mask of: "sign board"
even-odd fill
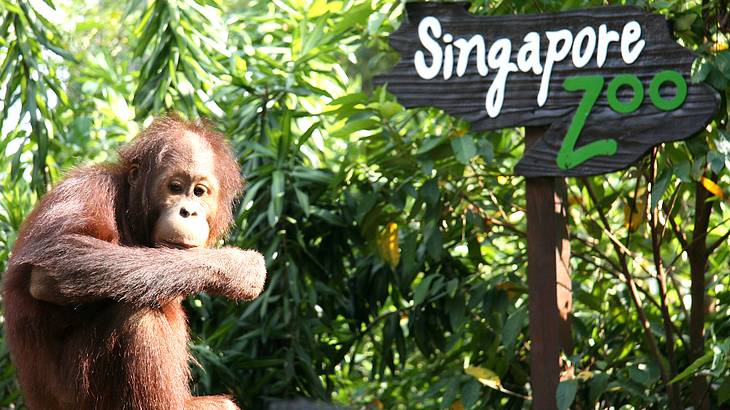
[[[405,107],[433,106],[470,122],[476,131],[521,126],[549,126],[542,139],[527,148],[514,172],[526,176],[574,176],[599,174],[626,168],[659,143],[684,139],[702,130],[715,113],[718,97],[708,85],[691,83],[689,74],[695,56],[671,39],[668,23],[661,15],[648,13],[634,7],[604,7],[550,14],[495,16],[475,16],[468,13],[466,3],[406,3],[406,21],[390,37],[391,46],[401,54],[401,61],[388,73],[376,78],[376,83],[385,84]]]

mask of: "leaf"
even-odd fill
[[[423,144],[416,150],[415,155],[420,155],[432,150],[438,146],[447,139],[444,137],[433,137],[424,140]]]
[[[565,410],[569,408],[572,404],[575,398],[577,392],[578,382],[577,378],[568,380],[561,381],[557,388],[556,395],[557,406],[558,410]]]
[[[624,226],[628,228],[631,231],[635,231],[640,227],[644,220],[646,215],[647,197],[647,192],[642,189],[637,193],[634,205],[632,207],[630,198],[624,206]]]
[[[304,192],[297,188],[295,188],[295,194],[300,207],[306,216],[309,216],[310,214],[309,199],[308,195],[304,193]]]
[[[455,399],[458,392],[458,388],[460,383],[459,379],[455,377],[450,377],[448,384],[442,397],[442,405],[447,406],[451,404],[456,402]],[[462,407],[463,409],[463,402],[459,401]],[[459,408],[457,404],[457,409]]]
[[[655,209],[658,203],[666,191],[667,190],[672,173],[666,168],[657,178],[654,182],[652,186],[651,193],[651,210]]]
[[[599,397],[605,392],[608,385],[609,375],[605,373],[599,373],[594,375],[589,383],[589,404],[595,404]]]
[[[267,214],[269,225],[273,228],[278,222],[283,209],[283,204],[285,184],[283,171],[279,170],[275,170],[272,175],[271,198],[271,203],[268,209]]]
[[[305,55],[312,50],[318,47],[322,41],[324,37],[324,27],[326,23],[326,18],[320,17],[314,27],[308,30],[301,30],[302,33],[306,33],[306,37],[304,38],[301,51],[301,56]],[[301,24],[305,24],[304,22]]]
[[[726,377],[721,384],[718,389],[718,403],[716,404],[722,404],[726,402],[730,399],[730,377]]]
[[[487,163],[491,163],[494,159],[494,148],[492,142],[486,139],[480,139],[477,144],[478,146],[478,154],[482,156],[485,159]]]
[[[718,185],[713,181],[703,176],[701,178],[701,183],[705,188],[708,191],[714,195],[722,199],[724,196],[723,192],[719,185]]]
[[[370,2],[366,2],[349,10],[344,16],[332,29],[333,34],[336,35],[359,24],[365,24],[373,10],[372,10]]]
[[[439,275],[433,274],[425,277],[419,284],[416,288],[414,292],[414,305],[418,305],[422,303],[425,299],[428,293],[431,282]]]
[[[718,175],[722,170],[725,165],[726,156],[721,153],[717,151],[712,150],[707,152],[707,162],[710,166],[711,170]]]
[[[331,173],[325,171],[301,167],[297,167],[291,172],[291,176],[295,177],[296,179],[300,179],[324,184],[328,184],[332,181],[333,177]]]
[[[315,18],[320,16],[328,12],[333,11],[337,10],[331,10],[328,6],[328,2],[325,0],[315,0],[308,10],[307,15],[311,18]],[[341,8],[341,3],[339,5]]]
[[[382,258],[390,265],[392,269],[396,268],[400,260],[400,249],[398,245],[398,224],[391,222],[386,225],[386,227],[379,235],[377,239],[378,250]]]
[[[297,148],[299,148],[310,138],[313,133],[321,124],[322,123],[318,121],[314,123],[305,131],[305,133],[300,136],[297,141]]]
[[[441,259],[444,248],[444,238],[443,234],[434,221],[430,221],[427,225],[425,229],[425,236],[424,236],[426,247],[427,253],[437,261]]]
[[[326,106],[331,107],[341,105],[348,105],[350,106],[365,102],[368,98],[366,94],[360,92],[360,93],[347,94],[343,96],[333,100]]]
[[[526,322],[528,313],[524,305],[513,312],[507,319],[503,328],[502,341],[504,346],[510,349],[512,348],[520,331]]]
[[[452,403],[449,407],[449,410],[463,410],[466,408],[465,407],[461,399],[458,399]]]
[[[726,78],[730,79],[730,51],[724,51],[718,54],[717,54],[715,58],[715,62],[717,67],[723,74]]]
[[[465,368],[465,373],[477,379],[481,383],[486,386],[496,390],[502,390],[501,380],[497,374],[493,371],[489,369],[483,367],[475,366],[469,366]]]
[[[440,195],[440,192],[436,180],[432,179],[427,181],[423,184],[419,190],[419,197],[425,201],[428,204],[433,206],[437,203]]]
[[[377,104],[376,107],[383,118],[388,119],[392,118],[396,114],[400,112],[404,109],[399,103],[393,102],[388,101],[381,104]]]
[[[684,32],[689,30],[696,19],[697,19],[698,15],[694,13],[688,13],[678,17],[674,21],[674,27],[675,31],[680,32]]]
[[[471,408],[475,405],[479,398],[480,393],[482,388],[480,384],[475,380],[470,380],[464,384],[461,389],[461,393],[463,404],[462,408]]]
[[[696,360],[691,364],[684,370],[669,382],[669,384],[672,384],[682,380],[693,375],[703,366],[708,363],[712,361],[713,356],[713,352],[709,351],[704,355]]]
[[[467,135],[457,138],[451,140],[451,146],[458,161],[463,164],[468,164],[471,158],[475,156],[477,149],[472,137],[470,135]]]
[[[377,202],[378,198],[377,194],[372,192],[362,194],[358,201],[357,207],[355,212],[355,216],[358,223],[363,223],[363,218],[367,215]]]
[[[628,367],[629,378],[637,383],[638,383],[647,387],[651,386],[659,377],[659,373],[654,369],[656,371],[652,371],[652,367],[644,364],[639,364]]]
[[[351,121],[347,123],[341,128],[337,130],[330,133],[330,138],[342,138],[346,137],[355,132],[365,130],[371,130],[380,124],[379,123],[378,119],[368,118],[365,119],[360,119]]]
[[[461,326],[464,321],[465,316],[466,312],[465,300],[463,294],[459,294],[458,296],[447,299],[445,306],[449,318],[449,322],[454,330],[456,330]],[[453,281],[453,283],[458,283],[455,278]],[[452,283],[450,280],[449,284]]]
[[[387,17],[387,15],[376,11],[369,16],[368,21],[367,27],[367,31],[373,35],[377,35],[380,28],[383,22]]]

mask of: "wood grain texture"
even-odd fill
[[[528,176],[572,176],[601,174],[625,168],[639,159],[652,147],[663,142],[685,139],[701,130],[715,113],[718,97],[708,85],[691,83],[689,73],[695,56],[671,39],[667,22],[662,15],[646,13],[635,7],[602,7],[568,12],[513,16],[475,16],[468,13],[465,4],[407,3],[406,18],[400,28],[390,36],[390,44],[401,55],[401,60],[390,72],[376,77],[375,83],[386,85],[405,107],[433,106],[471,122],[476,131],[522,126],[549,125],[544,137],[527,150],[515,170],[516,174]],[[547,49],[546,31],[568,29],[574,34],[587,25],[597,30],[601,23],[620,33],[627,22],[634,20],[640,23],[646,44],[638,60],[628,66],[622,59],[619,42],[610,43],[605,64],[598,68],[595,56],[583,68],[574,68],[570,57],[555,64],[551,78],[547,102],[540,108],[536,102],[541,76],[517,71],[507,77],[504,102],[500,114],[495,118],[489,118],[485,108],[486,93],[498,70],[491,69],[485,78],[476,71],[476,53],[471,54],[466,74],[446,80],[440,75],[430,80],[424,80],[417,75],[414,65],[414,56],[417,50],[424,50],[417,33],[419,22],[427,16],[437,16],[445,33],[469,39],[475,34],[483,35],[488,49],[496,39],[507,38],[512,42],[511,61],[515,62],[525,34],[534,31],[541,35],[541,63],[545,60]],[[571,169],[560,169],[556,163],[557,153],[583,93],[564,91],[562,84],[566,77],[600,75],[606,78],[604,88],[578,140],[577,148],[599,139],[612,138],[619,142],[616,155],[595,157]],[[687,97],[683,105],[674,111],[664,112],[652,105],[648,95],[649,83],[655,74],[664,70],[674,70],[682,73],[688,86]],[[635,74],[644,86],[645,98],[638,110],[630,114],[619,114],[610,109],[606,97],[606,85],[618,74]],[[632,94],[625,86],[618,94],[621,99],[629,99]],[[674,96],[673,86],[662,88],[662,95]],[[426,52],[426,59],[429,64],[430,53]]]
[[[571,355],[572,343],[569,315],[572,309],[572,290],[570,274],[570,246],[566,221],[566,187],[564,177],[530,177],[526,178],[528,255],[527,269],[530,347],[530,379],[533,400],[532,409],[546,410],[557,409],[556,390],[560,380],[561,366],[561,352]],[[540,140],[544,134],[544,128],[527,128],[526,133],[526,144],[530,146]]]

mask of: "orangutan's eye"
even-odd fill
[[[206,192],[207,191],[205,187],[201,185],[197,185],[194,189],[194,195],[198,197],[202,197]]]
[[[183,192],[182,184],[180,182],[176,181],[172,181],[169,185],[169,189],[171,193],[175,194],[179,194]]]

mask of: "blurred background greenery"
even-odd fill
[[[163,1],[0,0],[0,273],[4,268],[20,224],[39,197],[75,165],[114,160],[116,147],[132,138],[154,115],[176,109],[189,118],[209,117],[230,136],[248,178],[248,190],[239,205],[231,244],[263,250],[271,275],[263,296],[246,304],[200,295],[186,301],[190,317],[195,393],[228,392],[244,407],[259,410],[278,398],[306,397],[361,409],[524,408],[530,405],[525,269],[526,257],[524,180],[511,172],[523,149],[522,129],[478,133],[437,109],[405,109],[371,79],[397,61],[386,38],[403,20],[403,2],[296,0],[252,1],[193,0]],[[719,113],[707,129],[686,142],[667,144],[631,168],[605,176],[568,180],[574,299],[572,322],[574,348],[563,357],[569,368],[557,394],[560,408],[719,408],[730,404],[730,291],[727,194],[730,183],[730,135],[727,100],[730,90],[729,12],[727,0],[639,0],[624,2],[667,16],[676,39],[699,54],[693,77],[714,87],[723,96]],[[469,10],[481,15],[545,12],[607,4],[597,0],[475,0]],[[24,407],[6,347],[0,338],[0,407]]]

